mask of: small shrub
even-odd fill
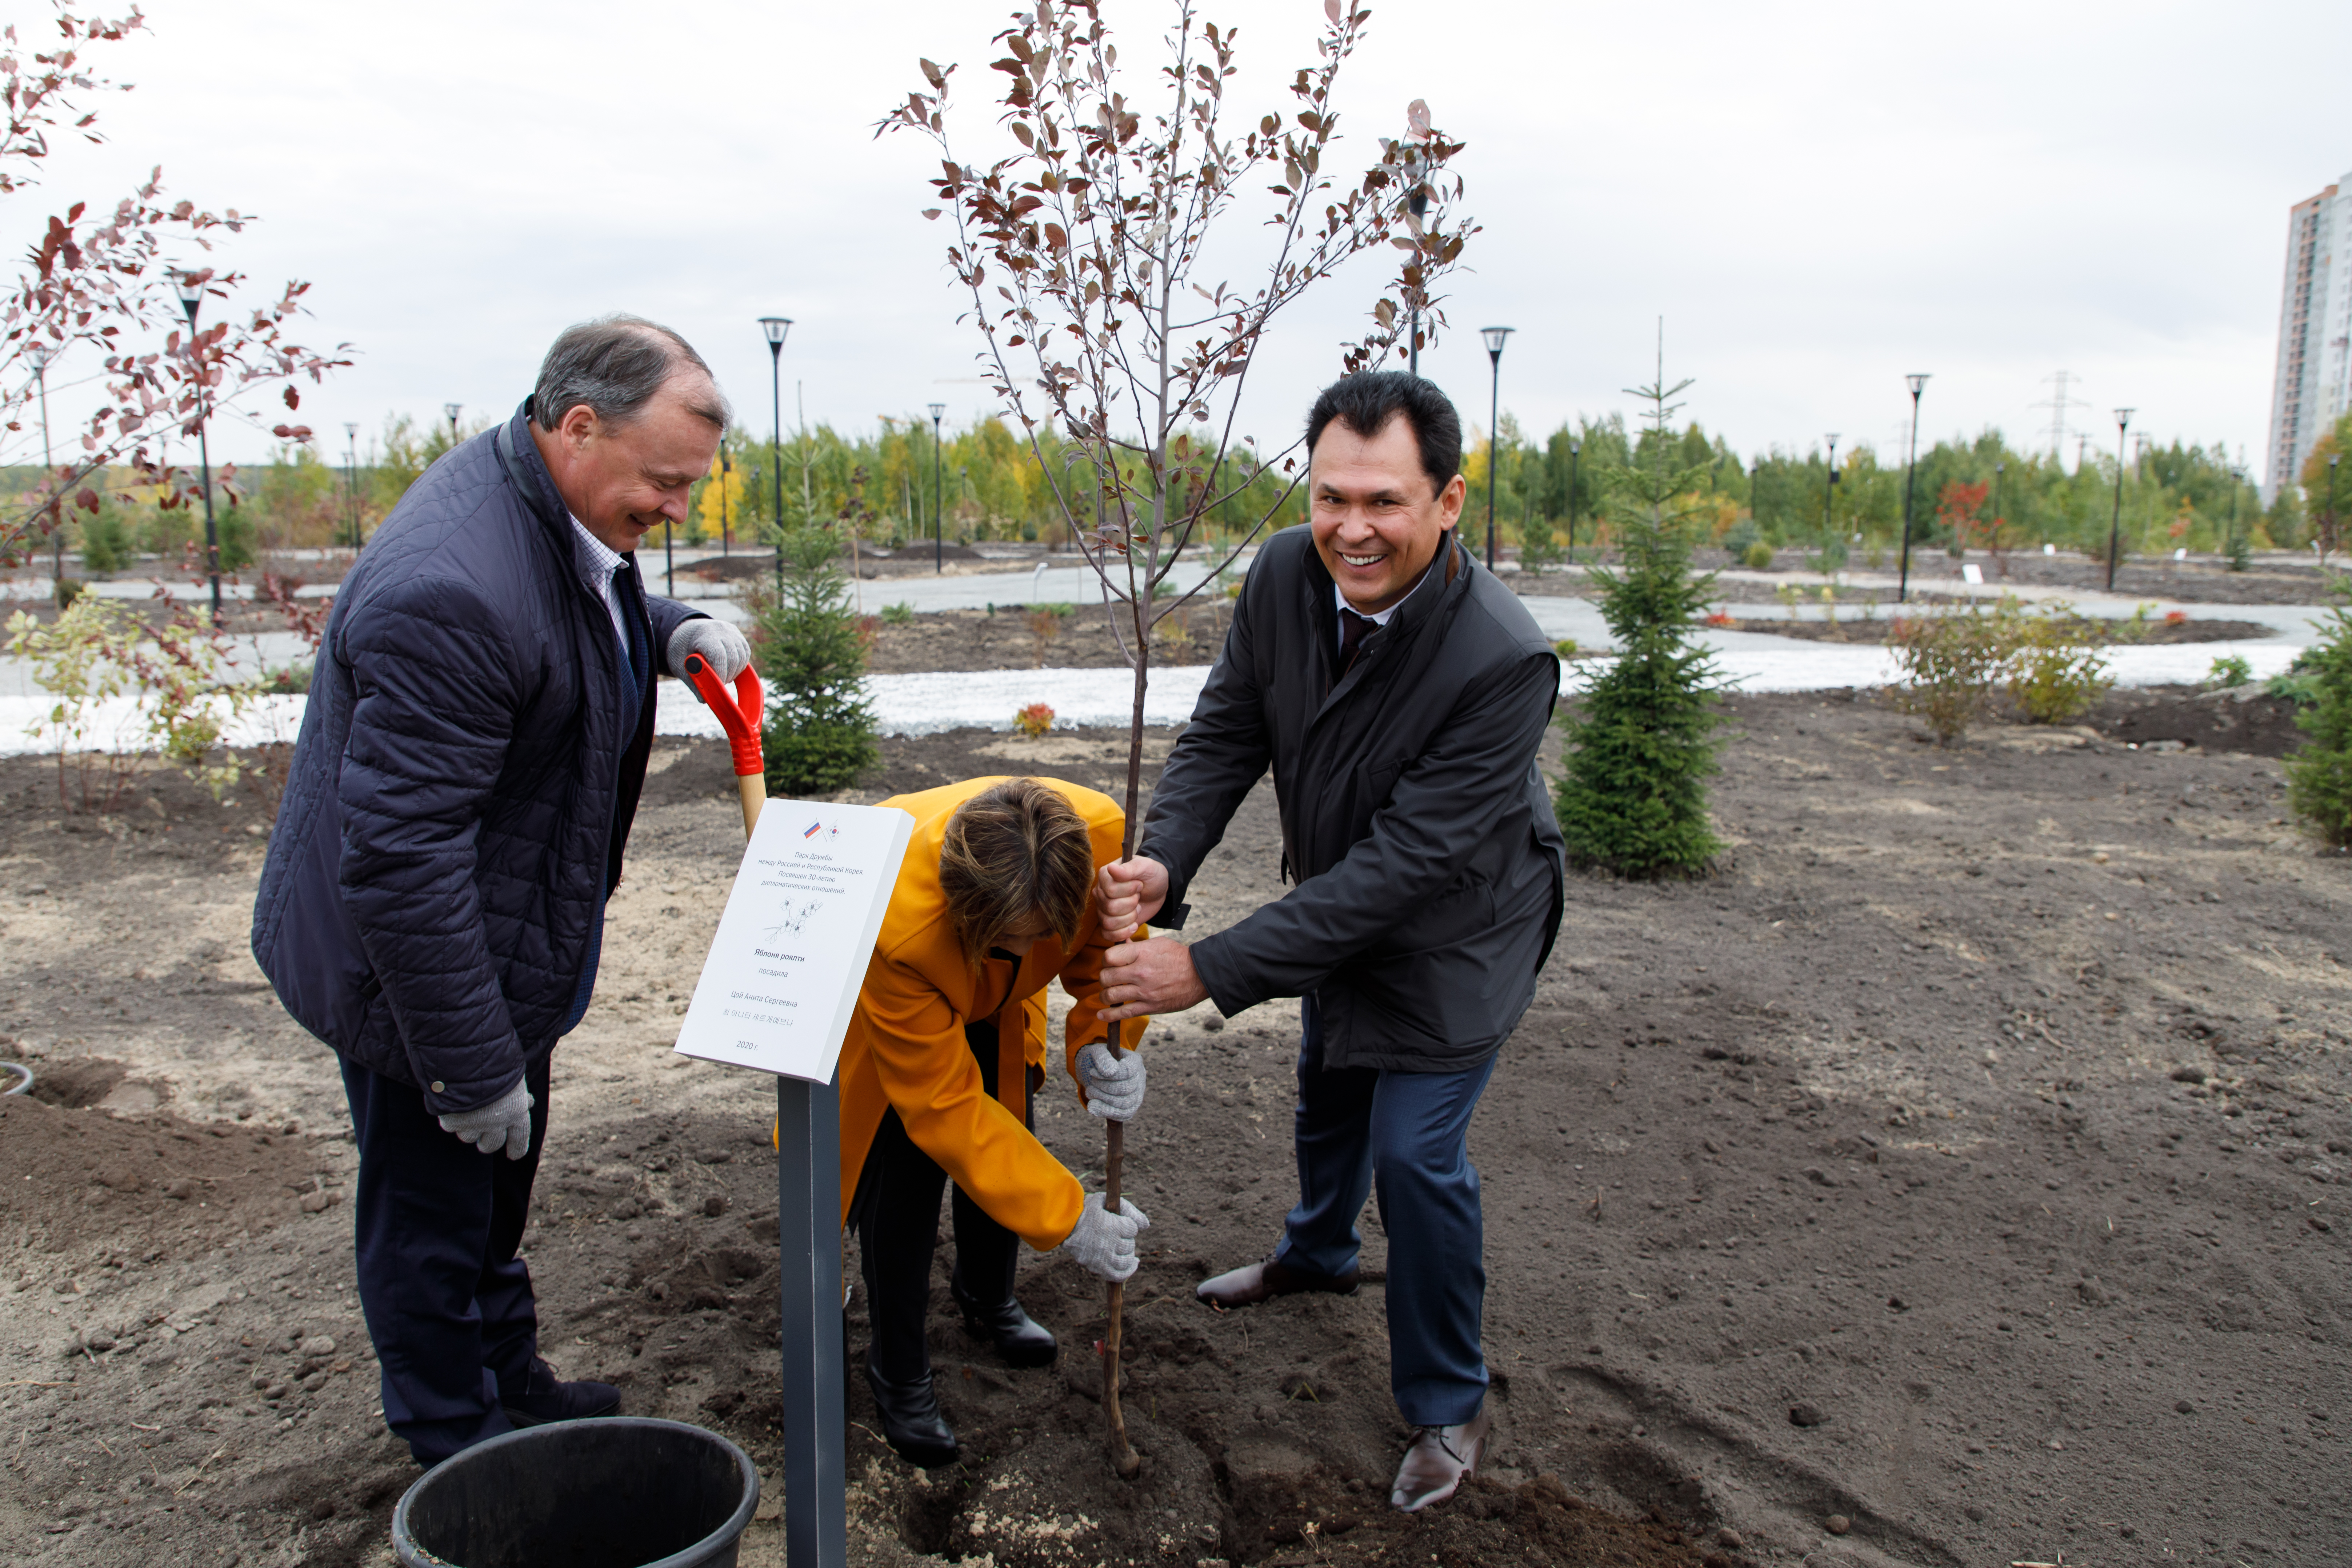
[[[1708,626],[1721,628],[1737,628],[1738,619],[1728,609],[1714,611],[1704,617],[1704,624]]]
[[[2009,692],[2031,722],[2067,723],[2089,711],[2115,685],[2105,654],[2089,639],[2080,620],[2053,607],[2050,614],[2016,617],[2020,626],[2009,679]]]
[[[2296,721],[2308,738],[2301,750],[2286,760],[2290,810],[2305,831],[2324,844],[2340,850],[2352,846],[2352,616],[2340,606],[2334,610],[2318,640],[2295,660],[2310,693],[2309,703],[2297,709]]]
[[[1739,558],[1748,569],[1759,571],[1769,570],[1772,565],[1775,559],[1775,552],[1769,544],[1759,539],[1748,545]]]
[[[1028,626],[1035,645],[1034,666],[1043,668],[1048,646],[1059,634],[1059,617],[1050,605],[1031,610],[1028,618]]]
[[[1743,561],[1752,546],[1760,540],[1760,531],[1753,517],[1741,519],[1726,531],[1720,542],[1728,560]]]
[[[2310,660],[2309,649],[2297,654],[2285,671],[2270,679],[2264,688],[2267,696],[2291,701],[2300,708],[2316,700],[2316,672]]]
[[[1055,719],[1055,710],[1046,703],[1041,701],[1033,703],[1020,710],[1014,717],[1014,727],[1024,735],[1033,739],[1041,737],[1052,729]]]
[[[1578,657],[1580,646],[1574,637],[1563,637],[1554,642],[1555,652],[1563,661],[1571,660]]]
[[[2229,655],[2214,658],[2205,684],[2211,689],[2233,689],[2245,686],[2251,681],[2252,673],[2251,662],[2242,655]]]
[[[903,626],[913,623],[914,613],[909,603],[899,602],[887,605],[881,613],[882,618],[887,625]]]
[[[1923,718],[1940,744],[1949,744],[1989,709],[2011,662],[2011,633],[1999,615],[1972,606],[1965,611],[1897,619],[1891,625],[1887,642],[1905,675],[1894,696],[1900,710]]]
[[[2190,617],[2187,612],[2176,609],[2166,613],[2163,616],[2163,623],[2168,626],[2179,626],[2187,625]]]
[[[1522,570],[1536,576],[1559,566],[1565,558],[1559,538],[1546,521],[1530,519],[1525,526],[1519,557]]]

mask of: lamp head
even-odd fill
[[[205,275],[196,273],[181,273],[174,277],[174,289],[191,326],[194,323],[204,291]]]
[[[774,316],[759,318],[759,323],[772,350],[772,355],[779,355],[790,328],[793,324],[793,319]]]
[[[1930,378],[1930,373],[1918,373],[1906,375],[1906,382],[1911,395],[1916,402],[1921,396],[1926,384]]]
[[[2128,407],[2115,409],[2115,414],[2120,432],[2127,428],[2129,421],[2136,410]]]
[[[1507,339],[1516,329],[1508,326],[1491,326],[1481,330],[1481,335],[1492,362],[1498,363]]]
[[[936,426],[942,420],[946,405],[942,403],[934,403],[927,405],[929,413]]]
[[[459,416],[463,405],[456,402],[448,402],[444,405],[445,416],[455,424]]]
[[[1570,447],[1570,457],[1575,458],[1580,454],[1580,443],[1572,441]]]

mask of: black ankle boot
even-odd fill
[[[957,1436],[940,1414],[932,1374],[927,1368],[918,1379],[903,1383],[888,1381],[875,1368],[869,1356],[865,1374],[877,1405],[885,1440],[901,1458],[926,1469],[954,1464],[960,1457]]]
[[[967,1332],[992,1344],[1005,1363],[1015,1367],[1043,1367],[1054,1363],[1058,1344],[1053,1333],[1029,1317],[1016,1299],[1009,1296],[1000,1304],[986,1307],[973,1300],[961,1287],[951,1286],[951,1293],[961,1310]]]

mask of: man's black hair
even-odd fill
[[[1462,430],[1458,414],[1446,395],[1433,382],[1404,372],[1360,372],[1337,380],[1320,392],[1309,413],[1306,438],[1309,457],[1326,426],[1335,419],[1368,440],[1380,435],[1392,417],[1403,416],[1414,434],[1423,467],[1431,480],[1433,495],[1441,493],[1461,468]]]

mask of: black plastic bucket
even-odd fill
[[[402,1568],[735,1568],[740,1536],[758,1507],[758,1471],[742,1450],[720,1436],[683,1423],[634,1416],[554,1422],[512,1432],[474,1447],[436,1467],[407,1490],[393,1517],[393,1542]]]

